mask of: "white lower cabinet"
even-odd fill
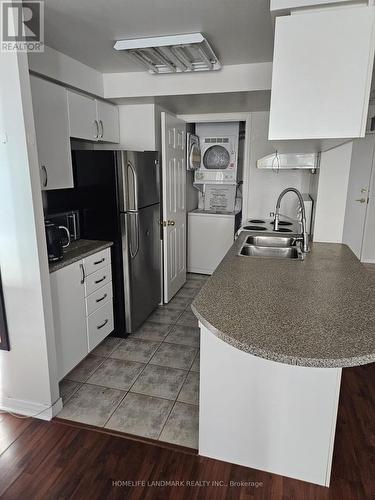
[[[111,270],[111,265],[109,265],[104,268],[100,269],[92,274],[86,276],[85,281],[85,295],[87,296],[94,292],[99,288],[103,286],[112,281]]]
[[[111,299],[109,301],[87,317],[87,333],[89,352],[93,349],[112,332],[113,328],[113,304]]]
[[[63,378],[93,349],[106,337],[113,331],[113,312],[110,251],[99,252],[88,258],[84,259],[51,273],[51,291],[56,343],[57,365],[57,373],[59,381]],[[92,266],[85,266],[85,262],[97,262],[105,256],[107,266],[94,272]]]
[[[86,329],[86,320],[85,299],[83,277],[81,266],[82,262],[77,262],[56,271],[51,274],[51,289],[57,360],[57,371],[59,381],[80,362],[88,354],[88,345]]]
[[[94,311],[103,305],[107,302],[112,299],[112,283],[108,283],[91,294],[87,296],[85,301],[86,305],[86,316],[90,316]]]

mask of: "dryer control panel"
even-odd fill
[[[194,182],[204,184],[208,183],[237,184],[237,172],[234,170],[215,171],[211,170],[202,170],[200,169],[195,171],[194,176]]]

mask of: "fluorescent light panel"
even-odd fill
[[[132,59],[146,68],[151,73],[155,74],[218,70],[221,66],[215,54],[204,36],[200,33],[194,33],[190,34],[166,36],[117,41],[114,46],[115,50],[123,51],[127,52]]]

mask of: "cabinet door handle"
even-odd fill
[[[82,272],[82,277],[80,283],[83,284],[85,283],[85,272],[84,265],[82,264],[80,264],[81,274]]]
[[[105,258],[102,258],[101,260],[94,262],[94,265],[97,265],[105,261]]]
[[[42,185],[43,187],[47,187],[48,183],[48,173],[45,165],[42,165],[41,168],[44,174],[44,179],[42,183]]]
[[[96,129],[96,133],[94,137],[96,139],[98,139],[100,134],[99,131],[99,124],[97,120],[95,118],[94,122]]]
[[[104,132],[104,128],[103,121],[101,120],[99,120],[100,128],[100,133],[99,138],[103,138]]]
[[[104,275],[103,278],[102,278],[93,282],[96,284],[97,284],[105,280],[106,279],[106,275]]]
[[[97,326],[97,328],[98,330],[102,328],[108,323],[108,319],[106,319],[103,324]]]
[[[96,299],[97,304],[98,303],[104,300],[107,296],[106,292],[103,296],[104,297],[102,297],[98,299]]]

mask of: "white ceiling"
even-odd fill
[[[46,44],[102,72],[140,71],[140,67],[128,59],[125,54],[114,52],[113,45],[115,40],[121,39],[195,32],[203,32],[217,54],[222,64],[235,64],[271,61],[273,48],[273,29],[269,7],[269,0],[45,0],[45,32]]]

